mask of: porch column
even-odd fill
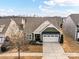
[[[32,40],[35,40],[35,33],[34,35],[34,39]]]
[[[33,42],[35,39],[35,35],[36,34],[32,33],[32,38]]]
[[[40,34],[40,38],[43,42],[43,36],[44,35]]]

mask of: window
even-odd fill
[[[27,39],[31,39],[31,35],[27,35]]]
[[[46,37],[46,35],[43,36]]]
[[[42,36],[47,37],[58,37],[60,35],[58,34],[45,34]]]
[[[44,34],[44,37],[50,37],[50,35],[48,34]]]
[[[55,34],[51,34],[50,37],[55,37]]]
[[[49,33],[47,36],[48,37],[50,37]]]
[[[55,33],[55,37],[58,37],[60,35],[56,34]]]

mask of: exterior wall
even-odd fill
[[[9,36],[10,38],[18,32],[19,32],[19,29],[15,21],[13,20],[12,19],[7,30],[5,34],[5,36]]]
[[[72,37],[74,39],[76,39],[76,32],[77,28],[75,24],[71,18],[72,17],[66,17],[68,18],[64,19],[63,28],[65,33]]]

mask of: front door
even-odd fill
[[[40,34],[35,34],[35,39],[36,41],[40,41]]]

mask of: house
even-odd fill
[[[78,40],[79,42],[79,14],[73,14],[69,15],[69,16],[65,18],[63,22],[64,22],[63,25],[63,29],[66,34],[70,36],[75,40]]]
[[[33,41],[37,41],[50,42],[59,42],[60,41],[60,37],[62,33],[59,29],[60,29],[60,25],[62,22],[62,18],[60,17],[27,17],[26,20],[25,24],[26,23],[25,27],[26,31],[25,30],[26,34],[26,39],[30,41],[32,40]]]
[[[23,18],[19,17],[14,17],[8,16],[10,17],[6,16],[7,17],[0,17],[0,43],[2,44],[4,41],[6,36],[7,37],[8,36],[12,41],[12,37],[18,34],[15,33],[18,33],[20,29],[21,30],[23,29],[20,27],[23,27],[24,29],[25,25],[25,20]]]
[[[2,17],[0,19],[0,44],[2,44],[3,43],[5,39],[5,35],[8,27],[10,23],[10,20]]]
[[[11,21],[7,29],[5,36],[7,36],[12,40],[10,41],[15,42],[16,41],[15,37],[18,36],[19,32],[23,32],[23,30],[25,26],[25,19],[24,19],[20,17],[11,17],[9,18]]]

